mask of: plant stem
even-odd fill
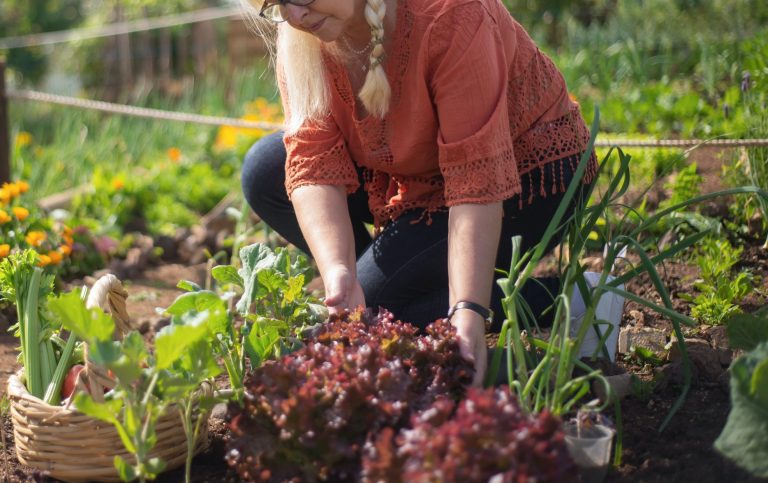
[[[26,347],[24,359],[25,367],[25,371],[27,378],[27,388],[32,395],[39,398],[44,397],[41,376],[41,368],[40,363],[41,355],[39,351],[40,330],[38,304],[39,300],[39,292],[42,270],[35,266],[27,287],[27,294],[23,317],[24,325],[23,330],[26,331]]]
[[[63,380],[68,368],[70,359],[77,341],[77,337],[71,332],[62,353],[61,357],[56,368],[52,379],[47,389],[44,400],[48,404],[58,404],[60,397],[60,393]]]

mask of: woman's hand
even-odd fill
[[[461,355],[474,363],[475,371],[472,386],[477,387],[482,387],[487,365],[487,347],[485,337],[485,321],[480,315],[473,311],[469,310],[458,310],[451,318],[451,323],[457,330]]]
[[[346,266],[340,265],[329,268],[326,272],[323,277],[326,295],[325,304],[329,309],[332,314],[341,312],[345,309],[353,310],[361,305],[365,308],[365,298],[361,287],[355,276]]]

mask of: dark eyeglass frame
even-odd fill
[[[275,23],[281,23],[286,21],[286,19],[282,17],[282,13],[280,13],[279,8],[288,4],[292,4],[298,6],[307,6],[313,3],[316,0],[279,0],[275,2],[270,2],[269,0],[265,0],[263,5],[259,12],[259,16]],[[270,15],[269,11],[273,11],[274,8],[276,15]]]

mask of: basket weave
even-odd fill
[[[121,481],[114,466],[114,456],[119,455],[129,463],[133,462],[133,456],[126,451],[114,425],[84,415],[71,407],[49,405],[29,393],[22,381],[22,371],[9,378],[7,391],[11,405],[10,413],[13,422],[16,454],[22,464],[47,472],[52,477],[66,481],[95,481],[104,482]],[[166,471],[176,468],[185,463],[187,445],[177,406],[171,405],[158,420],[156,426],[157,443],[150,453],[150,457],[161,457],[166,463]],[[125,309],[125,301],[127,294],[118,280],[111,274],[96,281],[90,295],[88,305],[96,304],[109,311],[116,322],[116,337],[120,337],[131,328]],[[101,369],[86,361],[85,377],[90,385],[112,387],[112,382]],[[195,454],[204,449],[208,442],[207,412],[196,445]],[[205,383],[200,392],[211,393],[213,388]],[[94,397],[102,391],[93,390]]]

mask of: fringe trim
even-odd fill
[[[527,185],[523,182],[523,191],[519,194],[512,196],[518,198],[518,209],[522,210],[527,205],[531,205],[536,198],[537,195],[542,198],[552,195],[562,194],[566,192],[568,187],[565,182],[565,163],[567,163],[571,173],[575,171],[581,158],[581,154],[577,154],[546,163],[534,169],[538,169],[539,173],[539,181],[538,191],[534,187],[534,179],[530,174],[532,170],[520,175],[523,179],[527,178]],[[583,177],[582,183],[588,184],[592,182],[596,175],[598,168],[597,157],[593,150]],[[549,184],[549,190],[546,189]]]

